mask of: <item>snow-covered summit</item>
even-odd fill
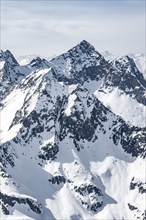
[[[127,55],[123,56],[125,55],[121,56],[120,56],[116,58],[112,61],[111,62],[116,68],[122,70],[122,68],[123,68],[127,69],[125,68],[129,67],[127,71],[128,73],[128,71],[131,72],[135,70],[131,68],[137,68],[135,63],[134,60],[129,56]]]
[[[2,51],[1,50],[0,57],[0,92],[1,98],[0,96],[0,101],[1,101],[13,90],[15,86],[19,84],[21,80],[22,80],[28,75],[35,70],[30,66],[20,66],[20,65],[14,57],[12,53],[8,50],[4,52]],[[36,70],[38,68],[37,66]]]
[[[12,53],[8,50],[4,51],[1,50],[0,53],[0,62],[6,62],[10,64],[12,66],[14,66],[19,65],[17,61],[14,57]]]
[[[145,80],[146,78],[146,55],[143,53],[128,53],[127,55],[131,58],[133,59],[136,65],[139,70],[144,76]],[[118,55],[113,54],[108,51],[105,51],[101,53],[104,57],[106,60],[111,61],[118,58],[120,56]],[[122,55],[125,56],[126,56],[126,55]]]
[[[38,57],[35,58],[30,61],[30,63],[28,63],[28,66],[34,69],[34,70],[37,69],[49,67],[49,62],[46,60],[42,58]]]
[[[106,74],[108,63],[101,54],[98,53],[92,45],[91,45],[86,41],[82,41],[82,42],[78,44],[67,52],[61,55],[56,57],[50,62],[52,67],[61,80],[63,80],[64,77],[68,83],[83,83],[88,80],[94,80],[98,81],[100,79]]]
[[[146,87],[146,82],[142,74],[138,69],[133,59],[128,56],[122,56],[110,62],[111,66],[112,66],[110,71],[106,77],[105,76],[104,84],[101,86],[112,90],[115,88],[117,88],[123,92],[130,95],[131,97],[135,98],[138,102],[143,104],[146,105],[146,99],[145,95]]]
[[[82,41],[74,47],[68,51],[70,54],[77,53],[86,53],[92,55],[94,53],[98,54],[97,53],[97,52],[94,47],[94,46],[90,44],[90,43],[85,40]]]

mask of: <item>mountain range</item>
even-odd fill
[[[1,154],[0,158],[1,174],[1,191],[0,195],[1,205],[1,219],[34,219],[41,220],[50,219],[65,220],[94,219],[125,220],[146,219],[145,201],[146,185],[145,167],[146,147],[146,81],[143,74],[132,56],[128,55],[110,59],[99,53],[88,41],[84,40],[65,53],[48,60],[40,57],[35,58],[25,65],[20,65],[10,51],[0,51],[1,70],[0,74],[1,114]]]

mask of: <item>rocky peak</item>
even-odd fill
[[[129,74],[135,77],[142,77],[139,75],[142,75],[139,71],[135,64],[134,60],[130,57],[127,54],[126,56],[122,56],[116,59],[115,59],[111,62],[114,67],[115,67],[117,71],[121,73],[121,75]]]
[[[37,68],[35,69],[39,68],[37,69],[41,68],[48,67],[48,61],[44,59],[39,58],[41,57],[37,57],[33,59],[28,65],[33,68]]]
[[[104,84],[101,86],[107,88],[111,91],[115,88],[117,88],[121,91],[129,95],[133,98],[137,98],[136,99],[138,102],[143,104],[146,105],[146,99],[145,94],[146,86],[146,82],[141,72],[139,71],[134,62],[133,59],[128,56],[122,56],[110,62],[111,67],[109,72],[107,76],[105,77]]]
[[[8,50],[5,51],[5,52],[1,50],[0,53],[0,61],[3,61],[8,64],[12,66],[19,66],[18,62],[17,62],[12,53]]]
[[[97,81],[106,75],[107,69],[109,65],[102,55],[97,52],[94,47],[87,42],[87,41],[83,40],[82,42],[78,44],[67,52],[53,59],[50,63],[56,73],[60,78],[60,80],[63,80],[66,76],[65,80],[68,81],[72,80],[71,81],[70,83],[79,83],[83,84],[86,80],[95,80]]]
[[[13,89],[23,78],[31,72],[31,71],[27,66],[25,67],[21,67],[16,60],[13,55],[9,50],[6,50],[5,52],[1,50],[0,53],[0,89],[0,97],[1,95],[0,101],[2,101]]]
[[[90,53],[95,52],[95,48],[88,42],[85,40],[81,41],[78,45],[77,43],[77,46],[73,47],[70,51],[80,50],[82,53]]]
[[[85,40],[82,41],[74,47],[68,51],[68,53],[70,56],[74,56],[78,55],[76,56],[80,55],[85,57],[86,56],[92,56],[97,58],[100,57],[98,58],[102,57],[102,55],[96,51],[96,49],[89,43]]]
[[[94,48],[88,41],[84,40],[82,40],[79,44],[79,45],[84,47],[87,48],[89,47],[92,48],[90,47]]]

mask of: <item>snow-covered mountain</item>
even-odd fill
[[[25,78],[26,75],[30,74],[31,70],[26,66],[24,67],[20,66],[14,57],[9,50],[5,51],[0,51],[0,96],[0,101],[4,99],[13,89],[23,78]]]
[[[55,57],[55,55],[48,57],[43,57],[39,55],[33,54],[29,55],[26,55],[20,56],[19,55],[17,59],[19,64],[22,66],[28,65],[32,60],[37,58],[38,57],[42,59],[44,59],[48,61],[49,61]]]
[[[0,92],[1,95],[0,100],[1,101],[13,90],[15,86],[19,84],[26,76],[39,69],[43,69],[47,67],[48,67],[48,61],[39,57],[37,57],[32,60],[26,65],[20,65],[16,60],[10,51],[6,50],[8,51],[0,51]]]
[[[145,167],[146,145],[146,127],[143,122],[145,103],[144,90],[146,86],[146,82],[131,58],[127,56],[111,62],[106,60],[94,47],[84,40],[79,44],[67,52],[47,62],[43,59],[37,58],[26,66],[31,72],[23,77],[11,90],[2,101],[1,119],[1,154],[0,158],[1,168],[1,219],[74,219],[109,219],[113,220],[132,219],[145,219],[145,196],[146,190]],[[131,117],[131,112],[134,105],[138,108],[133,110],[134,118]],[[141,109],[140,119],[135,118]],[[120,106],[126,113],[119,113]],[[2,84],[6,80],[2,77]],[[129,102],[130,108],[126,111]],[[7,72],[2,70],[4,76]]]
[[[146,55],[142,53],[128,53],[127,55],[134,60],[135,63],[140,72],[143,74],[145,79],[146,79]],[[105,51],[101,53],[104,57],[106,60],[111,61],[118,58],[119,56],[120,55],[115,55],[109,52],[109,51]]]

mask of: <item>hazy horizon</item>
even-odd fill
[[[42,1],[38,0],[26,1],[7,1],[1,0],[1,49],[4,50],[8,49],[17,57],[21,55],[29,55],[34,54],[42,56],[47,56],[58,55],[65,52],[85,39],[95,47],[97,51],[102,52],[107,50],[113,54],[142,53],[145,53],[145,1],[133,1],[128,0],[120,1],[121,0],[113,1],[90,1],[86,0],[74,1]]]

